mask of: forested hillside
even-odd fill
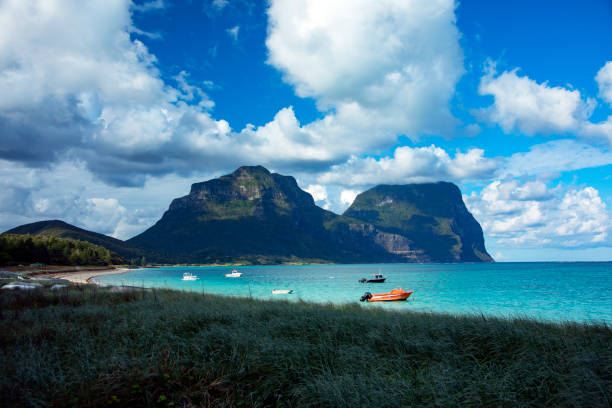
[[[67,238],[52,237],[37,235],[29,235],[1,234],[0,239],[0,265],[12,265],[38,263],[58,265],[104,265],[124,263],[126,261],[114,253],[103,247],[86,242]]]

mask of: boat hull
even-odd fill
[[[225,277],[233,278],[237,278],[242,276],[242,272],[239,272],[239,271],[235,269],[231,271],[231,273],[224,274]]]
[[[368,302],[375,302],[396,301],[404,301],[408,299],[414,292],[414,291],[407,292],[403,290],[395,289],[388,293],[384,293],[372,294],[370,298],[367,299]]]
[[[384,283],[387,278],[383,276],[379,273],[380,274],[372,274],[373,278],[363,278],[359,280],[359,282],[364,283]]]
[[[272,290],[272,293],[276,295],[281,294],[292,294],[293,292],[293,290],[284,290],[280,289],[282,290]]]

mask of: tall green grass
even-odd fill
[[[515,407],[520,406],[609,406],[612,399],[612,329],[606,325],[556,324],[520,319],[513,320],[407,312],[392,312],[356,305],[337,306],[230,298],[210,295],[159,290],[133,290],[118,292],[86,286],[55,292],[46,291],[0,293],[0,406],[77,406],[81,407],[144,406],[162,407],[197,406],[293,406],[316,407],[483,406]]]

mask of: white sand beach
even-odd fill
[[[113,274],[119,274],[127,272],[131,270],[127,268],[110,268],[108,269],[73,270],[67,271],[48,272],[31,274],[30,276],[35,277],[66,279],[74,283],[89,283],[92,278],[99,276]]]

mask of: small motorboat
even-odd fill
[[[293,292],[293,290],[289,289],[273,289],[272,292],[272,294],[276,295],[283,294],[292,294]]]
[[[400,288],[398,288],[386,293],[381,293],[371,294],[370,292],[366,292],[360,299],[360,301],[376,302],[383,301],[403,301],[407,300],[414,291],[410,291],[408,292]]]
[[[383,275],[379,273],[380,274],[374,274],[373,273],[372,278],[363,278],[359,280],[359,282],[364,283],[384,283],[387,278],[383,276]]]
[[[232,272],[224,275],[225,277],[234,278],[241,277],[242,275],[242,273],[237,271],[238,270],[232,270]]]
[[[183,274],[183,276],[182,280],[185,281],[195,281],[200,279],[195,275],[188,272],[187,272]]]

